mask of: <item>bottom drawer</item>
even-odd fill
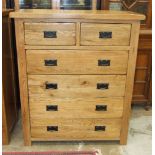
[[[58,140],[119,140],[121,127],[121,119],[53,119],[40,118],[36,119],[32,119],[31,122],[31,136],[32,140],[47,140],[51,141]]]

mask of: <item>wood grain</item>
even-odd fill
[[[22,20],[16,19],[15,20],[16,41],[17,48],[18,62],[18,68],[19,76],[20,94],[21,103],[22,117],[22,122],[24,137],[24,144],[27,145],[31,145],[31,141],[30,136],[31,138],[30,131],[30,125],[29,114],[28,97],[27,79],[26,68],[26,56],[24,48],[24,25]]]
[[[132,12],[122,11],[118,11],[100,10],[63,10],[37,9],[24,9],[20,10],[19,10],[14,13],[11,13],[10,16],[12,18],[32,18],[36,19],[40,18],[47,19],[51,18],[55,19],[59,18],[58,19],[83,19],[90,20],[88,19],[103,20],[118,20],[129,21],[134,20],[132,21],[140,20],[144,20],[145,18],[145,16],[144,15]]]
[[[36,98],[30,97],[30,113],[31,119],[36,118],[40,118],[38,117],[50,119],[55,118],[55,119],[60,118],[120,118],[122,117],[123,109],[124,98],[82,98],[64,99],[58,98],[54,99],[52,98],[48,98],[44,100],[40,100],[43,98]],[[58,111],[47,111],[47,106],[51,106],[53,105],[57,105],[58,109]],[[105,106],[107,106],[107,110],[105,111],[96,111],[96,105]]]
[[[89,51],[73,50],[28,50],[26,51],[27,61],[27,70],[28,74],[126,74],[127,69],[128,55],[128,51],[95,51],[87,50]],[[45,60],[57,60],[57,66],[45,66]],[[101,60],[109,60],[111,65],[107,66],[98,66],[98,61]]]
[[[80,35],[81,24],[82,23],[78,22],[76,24],[76,45],[79,49],[80,45],[80,39],[81,33]]]
[[[73,23],[25,23],[25,44],[32,45],[75,45],[75,24]],[[44,33],[45,31],[49,31],[50,32],[55,31],[57,36],[55,37],[57,38],[46,38],[44,37]]]
[[[111,97],[124,96],[125,90],[125,88],[126,76],[114,75],[89,75],[61,75],[29,75],[28,78],[29,92],[29,96],[32,97],[48,98],[52,97],[57,98],[63,97],[61,98],[75,98],[73,97],[79,98],[94,97]],[[109,84],[109,88],[104,90],[97,89],[97,83],[107,83]],[[45,86],[48,83],[57,83],[58,87],[58,89],[46,89]]]
[[[134,49],[130,51],[129,54],[128,68],[127,75],[126,84],[125,97],[124,110],[123,112],[122,127],[120,139],[120,144],[126,144],[127,142],[128,128],[130,115],[131,109],[131,103],[133,90],[134,78],[136,62],[137,55],[138,41],[139,36],[140,22],[136,22],[132,25],[131,38],[130,44],[131,44],[133,48]]]
[[[51,141],[58,140],[104,140],[118,140],[120,136],[121,123],[121,119],[48,119],[41,118],[37,119],[31,119],[31,131],[32,139],[35,138],[39,138],[39,139],[43,138],[45,140],[53,140]],[[58,126],[58,130],[60,131],[54,132],[47,131],[47,126],[53,126]],[[105,131],[94,131],[95,126],[106,126],[106,127]]]
[[[130,41],[130,34],[131,24],[105,24],[89,23],[82,23],[81,26],[81,45],[103,45],[109,45],[113,46],[120,45],[129,45]],[[99,32],[112,32],[112,38],[99,38]]]
[[[66,50],[92,50],[97,51],[95,50],[104,51],[110,51],[108,50],[113,51],[111,50],[116,51],[125,51],[133,49],[129,46],[90,46],[92,45],[86,46],[77,46],[79,45],[73,46],[49,46],[51,45],[47,46],[33,45],[25,45],[25,47],[24,45],[25,49],[30,50],[63,50],[61,49]]]

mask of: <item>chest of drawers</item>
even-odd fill
[[[138,41],[140,20],[144,19],[143,15],[126,12],[102,11],[82,11],[36,10],[20,10],[14,13],[11,13],[10,17],[15,18],[16,37],[18,56],[18,60],[20,88],[23,128],[25,145],[30,145],[32,141],[38,141],[97,140],[119,140],[121,144],[126,144],[127,138],[129,117],[130,115],[130,106],[132,95],[133,84]]]

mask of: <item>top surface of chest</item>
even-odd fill
[[[118,11],[100,10],[59,10],[41,9],[25,9],[27,10],[22,9],[21,10],[14,12],[13,11],[10,15],[11,18],[21,18],[19,19],[28,18],[26,19],[33,18],[42,18],[47,19],[51,18],[56,19],[90,19],[99,20],[97,19],[103,20],[107,20],[105,19],[112,20],[127,20],[125,21],[132,20],[144,20],[145,18],[145,16],[141,14],[131,12],[123,11]]]

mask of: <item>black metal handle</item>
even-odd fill
[[[106,90],[104,89],[109,89],[109,83],[97,83],[97,89]]]
[[[46,89],[57,89],[58,87],[56,83],[46,83],[45,86],[46,84]]]
[[[58,131],[58,126],[47,126],[47,131],[54,132],[54,131]]]
[[[55,31],[44,31],[44,38],[57,38],[57,32]]]
[[[58,106],[56,105],[47,105],[46,107],[46,111],[58,111]]]
[[[99,38],[106,39],[112,38],[112,32],[99,32]]]
[[[107,105],[96,105],[96,111],[107,111]]]
[[[106,130],[106,126],[95,126],[95,131],[105,131]]]
[[[110,66],[110,60],[98,60],[98,66]]]
[[[44,60],[45,66],[57,66],[57,60]]]

